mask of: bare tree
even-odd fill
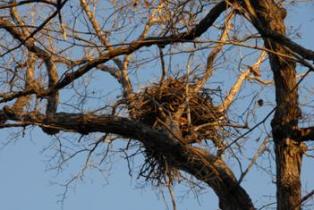
[[[13,1],[0,2],[0,20],[1,86],[0,101],[2,106],[0,114],[1,128],[20,128],[39,127],[47,134],[56,139],[57,151],[56,156],[58,168],[82,152],[86,157],[82,173],[91,166],[102,168],[111,151],[109,147],[118,141],[126,142],[121,150],[125,156],[131,172],[135,169],[132,158],[137,155],[143,155],[144,163],[137,172],[149,182],[168,187],[172,196],[172,186],[182,180],[191,183],[201,183],[213,189],[219,200],[219,207],[224,210],[247,210],[258,209],[241,183],[255,164],[274,174],[277,192],[274,204],[278,210],[298,210],[312,197],[313,191],[302,197],[301,178],[302,157],[306,154],[311,157],[311,142],[314,138],[314,129],[311,125],[312,119],[306,112],[311,111],[312,101],[306,101],[305,97],[312,93],[309,88],[302,89],[302,82],[308,78],[313,70],[314,51],[300,45],[293,40],[293,34],[288,36],[284,20],[291,6],[289,1],[262,0],[193,1],[187,0],[127,0],[123,1],[115,0],[101,1],[91,0],[69,1],[65,0]],[[276,165],[276,170],[267,169],[268,166],[258,164],[259,158],[267,158]],[[62,138],[72,132],[73,147],[70,151],[63,146],[68,143]],[[257,149],[249,160],[244,149],[253,143]],[[236,178],[233,167],[229,166],[230,161],[238,161],[240,176]],[[105,84],[109,81],[116,85],[110,89]],[[77,179],[79,175],[72,178],[66,186]],[[269,92],[274,92],[276,97],[269,96]]]

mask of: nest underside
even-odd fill
[[[145,161],[140,170],[139,175],[139,176],[144,177],[145,181],[149,181],[155,186],[172,184],[175,180],[176,181],[180,180],[180,174],[179,170],[171,166],[171,165],[165,156],[152,150],[146,147],[144,151]]]

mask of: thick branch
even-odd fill
[[[68,131],[86,134],[94,132],[114,133],[129,138],[136,139],[143,143],[145,147],[152,149],[157,153],[159,153],[166,157],[170,164],[175,167],[191,174],[200,180],[208,184],[215,191],[219,198],[220,202],[220,208],[226,210],[254,210],[253,205],[248,195],[242,187],[238,183],[232,172],[224,161],[202,149],[180,144],[178,141],[170,136],[165,132],[151,128],[139,122],[125,118],[105,115],[82,114],[64,113],[57,113],[53,116],[47,117],[41,114],[31,114],[27,113],[17,116],[11,108],[5,107],[4,114],[11,120],[17,121],[26,125],[38,125],[44,127],[60,129]]]
[[[268,29],[262,24],[258,21],[254,21],[255,26],[259,31],[261,35],[265,38],[269,38],[278,43],[278,44],[282,44],[282,45],[287,47],[288,48],[293,52],[297,53],[305,59],[314,60],[314,51],[313,51],[302,46],[293,41],[284,35],[281,34],[275,31],[270,30]]]
[[[47,71],[49,80],[48,81],[48,88],[51,89],[57,84],[58,78],[57,67],[53,59],[52,54],[40,48],[35,45],[35,38],[29,38],[28,41],[26,37],[30,37],[32,33],[25,28],[23,28],[23,32],[19,32],[18,27],[15,27],[10,21],[0,18],[0,23],[11,35],[22,43],[23,43],[26,48],[44,61]],[[47,101],[46,114],[50,115],[56,112],[59,98],[58,90],[50,91],[47,95]],[[20,24],[20,26],[24,26],[23,22],[19,17],[17,13],[13,7],[11,13],[14,17]],[[24,89],[27,93],[28,91],[32,92],[36,92],[36,90],[30,91],[33,87]]]
[[[297,53],[305,59],[314,60],[314,51],[313,51],[302,46],[290,39],[284,34],[281,33],[277,31],[272,28],[267,27],[259,18],[259,12],[258,12],[254,14],[256,8],[260,6],[255,0],[248,0],[240,1],[238,0],[239,4],[242,4],[246,11],[247,11],[252,14],[245,14],[250,20],[258,31],[263,37],[264,38],[268,38],[277,43],[288,48],[293,52]],[[286,10],[281,10],[277,11],[279,15],[285,18],[286,14]],[[269,15],[272,13],[268,13],[264,15]]]
[[[293,138],[294,138],[299,141],[314,141],[314,127],[309,127],[305,128],[295,128],[293,131],[293,135],[292,133]]]

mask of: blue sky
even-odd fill
[[[58,196],[64,189],[52,183],[57,180],[61,180],[65,177],[55,177],[54,171],[46,171],[47,163],[45,156],[39,151],[48,144],[44,141],[49,141],[46,136],[42,135],[38,131],[34,131],[33,136],[31,141],[29,136],[19,140],[5,147],[0,153],[0,193],[1,209],[10,210],[41,210],[39,209],[53,210],[61,208],[60,203],[57,203],[60,197]],[[126,162],[119,158],[115,163],[108,177],[104,177],[95,172],[89,172],[84,180],[77,185],[74,189],[71,189],[64,204],[64,209],[69,210],[73,209],[80,210],[88,209],[92,210],[115,209],[146,209],[155,210],[166,209],[164,202],[158,193],[158,189],[152,190],[151,186],[140,187],[135,178],[129,179]],[[203,209],[207,206],[211,206],[216,203],[215,196],[211,193],[211,199],[208,199],[209,194],[203,195],[198,195],[202,208],[192,194],[186,196],[187,188],[179,188],[177,194],[179,197],[185,195],[184,199],[178,197],[178,204],[184,209]],[[5,136],[2,130],[1,136]]]
[[[16,141],[4,147],[0,151],[0,208],[4,210],[55,210],[61,208],[58,195],[63,192],[63,188],[53,183],[62,179],[71,174],[71,171],[67,171],[68,174],[56,176],[55,171],[47,171],[47,154],[41,152],[49,143],[51,139],[41,133],[40,129],[36,129],[30,134],[26,134],[24,138],[20,138]],[[87,209],[92,210],[103,210],[105,209],[126,210],[140,209],[159,210],[168,208],[160,195],[160,190],[149,186],[142,187],[135,178],[129,178],[126,163],[122,158],[116,157],[111,171],[108,176],[103,177],[98,173],[92,171],[87,173],[83,181],[77,184],[75,188],[70,190],[64,204],[64,210],[83,210]],[[303,4],[305,5],[293,9],[289,14],[287,24],[293,26],[300,26],[300,31],[303,38],[297,41],[301,43],[308,48],[314,49],[314,43],[313,39],[314,29],[314,17],[312,14],[314,8],[313,4]],[[213,209],[217,208],[217,198],[209,188],[196,199],[193,193],[189,193],[186,187],[178,186],[176,190],[178,210],[190,210]],[[253,201],[261,205],[258,201],[272,190],[270,181],[264,177],[259,177],[260,171],[257,170],[248,176],[243,185],[252,196]],[[314,182],[311,178],[314,170],[314,164],[306,158],[303,169],[304,174],[303,181],[304,186],[310,190],[314,188]],[[9,130],[0,130],[0,141],[5,142],[9,136]],[[166,190],[164,190],[166,196],[167,204],[171,208],[168,195]]]

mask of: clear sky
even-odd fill
[[[47,171],[47,153],[41,151],[49,144],[50,138],[42,134],[39,129],[35,129],[31,135],[27,134],[22,138],[4,147],[0,151],[0,209],[7,210],[55,210],[61,208],[58,195],[63,192],[63,188],[53,183],[61,180],[72,173],[68,170],[66,175],[62,175],[56,176],[55,171]],[[168,209],[160,193],[160,189],[153,188],[148,185],[144,187],[139,184],[135,177],[129,178],[126,163],[126,162],[120,158],[116,157],[115,162],[110,173],[107,177],[102,177],[99,173],[93,172],[89,172],[82,182],[77,184],[75,188],[70,190],[64,205],[64,210],[108,210],[133,210],[137,209],[144,210],[155,210]],[[300,32],[303,38],[297,41],[309,48],[314,49],[314,17],[313,13],[314,9],[313,5],[305,4],[290,11],[287,22],[288,26],[300,27]],[[210,189],[207,190],[196,198],[193,192],[189,192],[187,187],[178,186],[176,194],[177,198],[178,210],[190,210],[213,209],[217,209],[217,199]],[[252,196],[253,201],[261,205],[258,201],[271,190],[273,190],[268,180],[259,176],[261,174],[259,170],[249,175],[243,184],[244,186]],[[311,163],[306,159],[303,167],[304,179],[303,185],[309,190],[314,189],[314,182],[312,179],[314,168],[313,162]],[[0,141],[5,141],[9,138],[7,130],[0,130]],[[171,208],[167,192],[164,188],[168,207]]]

